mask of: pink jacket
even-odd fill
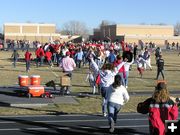
[[[66,58],[63,58],[61,63],[60,66],[63,70],[64,71],[73,71],[76,66],[76,65],[73,59],[68,56],[64,57]]]

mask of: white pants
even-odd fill
[[[151,63],[151,59],[149,57],[149,60],[148,58],[144,64],[144,68],[146,71],[147,65],[151,70],[152,68]]]

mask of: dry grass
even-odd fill
[[[0,71],[1,72],[0,77],[1,77],[0,86],[11,86],[18,85],[18,75],[29,75],[37,74],[41,76],[41,82],[43,85],[50,80],[55,80],[59,84],[59,76],[63,74],[60,69],[57,67],[50,68],[46,65],[42,67],[37,68],[33,62],[29,73],[26,73],[25,68],[25,62],[17,62],[17,68],[13,68],[11,60],[9,59],[12,53],[13,52],[6,52],[0,51]],[[76,98],[79,103],[78,105],[69,105],[71,104],[57,105],[59,104],[51,105],[46,107],[29,109],[19,108],[11,108],[1,107],[0,115],[31,114],[46,114],[53,113],[58,114],[59,112],[72,113],[101,113],[101,100],[100,96],[90,98]],[[133,65],[131,72],[130,70],[129,82],[129,86],[128,91],[153,91],[156,83],[154,79],[156,76],[156,68],[154,56],[152,54],[152,62],[153,70],[151,71],[149,70],[145,71],[142,79],[140,78],[136,69],[136,65]],[[168,83],[168,87],[170,91],[175,90],[180,90],[179,79],[180,81],[180,56],[177,56],[178,52],[172,51],[170,52],[163,52],[163,56],[165,61],[165,76]],[[90,92],[89,84],[85,81],[86,75],[88,69],[86,68],[81,69],[76,69],[73,74],[72,86],[72,91],[77,92]],[[122,110],[124,112],[136,112],[136,107],[137,103],[144,100],[147,96],[132,96],[129,102],[124,107]],[[24,52],[19,51],[21,58],[25,57],[24,56]]]

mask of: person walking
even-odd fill
[[[172,97],[170,97],[170,95],[166,85],[164,82],[159,82],[161,83],[158,83],[152,96],[144,101],[145,102],[140,102],[137,107],[137,112],[144,114],[149,114],[149,125],[150,135],[165,135],[165,120],[177,120],[178,118],[178,108],[177,103],[173,101]]]
[[[161,53],[161,48],[159,47],[157,47],[155,51],[155,60],[157,61],[158,60]]]
[[[164,74],[164,59],[162,58],[162,54],[160,54],[159,56],[159,60],[158,58],[156,65],[157,65],[157,73],[156,80],[160,79],[159,78],[159,77],[160,72],[163,78],[163,81],[165,79]]]
[[[77,53],[75,55],[76,63],[78,66],[78,68],[81,68],[81,63],[83,59],[83,53],[82,48],[79,48]]]
[[[129,101],[129,95],[126,89],[121,83],[121,79],[122,79],[120,75],[118,74],[117,74],[114,79],[114,83],[111,85],[110,90],[111,88],[111,93],[109,97],[108,103],[107,107],[108,105],[108,119],[110,127],[109,131],[112,133],[113,131],[114,133],[114,128],[115,124],[117,121],[117,115],[118,113],[121,109],[123,105]]]
[[[14,49],[14,50],[11,57],[13,60],[13,67],[16,68],[16,61],[17,63],[19,56],[19,52],[18,54],[17,50]]]
[[[63,72],[67,74],[67,76],[69,76],[72,81],[72,72],[76,66],[74,59],[70,57],[70,52],[68,52],[70,51],[66,52],[66,57],[63,58],[59,66],[59,67],[63,69]],[[70,91],[70,86],[67,86],[66,89],[66,94],[70,94],[71,90]]]
[[[49,49],[45,52],[45,56],[48,63],[51,68],[53,67],[52,56],[52,52],[51,54],[50,49]]]
[[[41,45],[39,48],[37,48],[35,52],[36,56],[36,65],[38,68],[38,66],[42,66],[43,64],[45,54],[43,49]],[[40,65],[39,64],[40,62]]]
[[[29,72],[30,70],[30,66],[31,56],[32,56],[31,52],[29,52],[28,48],[26,52],[25,51],[25,56],[26,68],[26,72]]]

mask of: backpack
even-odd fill
[[[150,102],[152,101],[152,98],[149,98],[143,102],[140,102],[137,106],[137,112],[143,114],[147,114],[149,111]]]

